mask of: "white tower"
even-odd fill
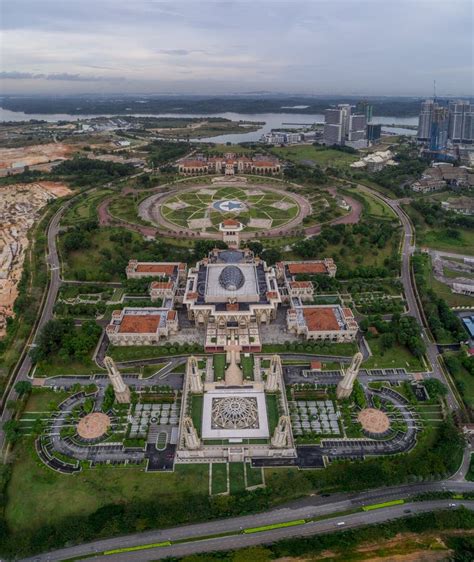
[[[187,366],[187,376],[189,380],[189,384],[190,392],[194,394],[199,394],[203,392],[203,384],[199,372],[198,367],[198,363],[196,357],[192,356],[188,359]]]
[[[104,359],[104,363],[107,369],[109,378],[114,390],[115,396],[118,403],[130,403],[130,390],[128,386],[124,383],[122,376],[111,357],[107,356]]]
[[[338,383],[337,390],[337,398],[339,399],[346,398],[350,396],[352,392],[354,383],[357,377],[363,358],[362,352],[357,352],[352,359],[351,363],[349,367],[345,373],[343,379]]]
[[[280,416],[279,420],[272,437],[271,442],[272,447],[279,448],[284,448],[288,446],[290,441],[290,430],[291,424],[289,416]]]
[[[183,430],[184,444],[185,448],[192,450],[196,450],[201,447],[201,443],[196,430],[193,424],[192,419],[188,416],[183,417]]]
[[[265,384],[265,392],[276,392],[278,389],[278,383],[280,379],[282,371],[282,368],[280,356],[274,354],[271,359],[270,367]]]

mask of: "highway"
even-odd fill
[[[377,523],[394,518],[411,514],[443,508],[449,508],[449,504],[464,505],[470,509],[474,509],[474,501],[444,500],[435,500],[408,503],[367,512],[346,513],[350,511],[355,511],[366,505],[398,499],[407,499],[419,493],[451,491],[455,493],[474,492],[474,483],[468,482],[441,481],[433,483],[420,483],[382,488],[365,492],[348,494],[337,494],[327,497],[313,495],[264,512],[246,516],[222,519],[208,522],[140,533],[96,541],[66,548],[25,559],[28,562],[60,561],[115,549],[126,548],[169,541],[190,541],[185,543],[162,548],[153,548],[109,556],[93,556],[95,560],[131,561],[136,560],[153,560],[169,556],[182,556],[196,552],[204,552],[219,549],[239,548],[259,544],[271,542],[289,537],[325,533],[350,527]],[[331,517],[295,527],[287,527],[251,534],[238,534],[243,529],[317,517]],[[202,540],[203,537],[226,533],[232,536]],[[343,520],[344,525],[336,525]]]

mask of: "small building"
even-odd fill
[[[122,310],[117,310],[112,313],[112,317],[110,322],[106,329],[106,333],[112,345],[122,346],[129,345],[154,345],[159,343],[178,331],[178,319],[176,311],[164,308],[129,308],[127,307]]]
[[[278,159],[262,155],[256,155],[252,157],[230,153],[220,156],[206,157],[202,154],[192,159],[183,159],[178,164],[178,170],[180,174],[189,175],[218,174],[232,175],[242,173],[262,175],[273,175],[281,173],[281,165]]]
[[[237,220],[232,218],[228,218],[223,220],[219,225],[219,229],[222,234],[223,238],[223,242],[230,248],[237,249],[240,244],[240,233],[243,229],[244,225]]]
[[[287,313],[287,329],[297,335],[301,335],[307,340],[313,340],[337,342],[351,342],[355,340],[358,330],[358,325],[350,308],[344,308],[339,305],[310,305],[308,306],[298,306],[290,309]]]
[[[126,269],[126,273],[127,279],[136,279],[152,277],[163,278],[180,281],[185,280],[187,272],[187,264],[180,262],[140,262],[136,260],[130,260]]]

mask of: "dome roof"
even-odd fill
[[[245,282],[245,278],[243,273],[241,269],[234,265],[227,265],[221,272],[219,276],[219,283],[225,290],[230,291],[235,291],[241,288]]]

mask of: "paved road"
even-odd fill
[[[61,282],[60,275],[60,264],[56,246],[56,237],[58,232],[60,220],[64,212],[74,199],[74,197],[63,204],[53,217],[49,224],[47,236],[48,247],[47,264],[51,276],[45,303],[34,335],[33,344],[40,329],[52,318],[54,306]],[[5,404],[10,400],[17,400],[18,395],[14,388],[15,383],[22,380],[28,380],[28,375],[32,366],[32,362],[28,353],[26,353],[19,367],[14,381],[6,399]],[[0,418],[0,451],[2,451],[5,442],[4,433],[1,429],[3,423],[11,419],[12,414],[10,409],[4,408]]]
[[[177,540],[230,532],[238,532],[241,528],[246,528],[339,513],[366,505],[396,499],[405,499],[422,492],[441,492],[447,490],[460,493],[474,492],[474,482],[443,482],[405,485],[379,489],[355,494],[337,494],[330,497],[311,496],[265,512],[247,516],[223,519],[199,524],[189,525],[163,530],[151,531],[92,542],[63,549],[26,559],[30,562],[37,561],[56,561],[88,555],[110,549],[122,548],[170,540]],[[159,548],[113,556],[113,560],[152,560],[169,556],[183,556],[190,553],[249,546],[305,534],[309,535],[328,532],[339,529],[336,523],[341,520],[345,522],[344,528],[371,523],[375,523],[395,517],[405,516],[404,511],[408,509],[413,513],[447,507],[454,500],[439,500],[427,502],[419,502],[366,513],[360,513],[307,524],[297,527],[288,527],[267,532],[249,535],[240,535],[173,546],[165,549]],[[474,501],[461,503],[474,510]],[[98,559],[111,560],[110,556],[93,558]]]
[[[460,406],[451,386],[446,379],[445,375],[438,361],[438,351],[436,343],[432,342],[428,336],[420,309],[415,294],[415,289],[412,282],[410,260],[415,248],[415,240],[413,227],[407,215],[401,207],[400,201],[390,199],[379,193],[363,185],[358,184],[358,189],[366,192],[375,197],[380,199],[390,207],[397,215],[402,224],[403,230],[403,237],[401,255],[401,278],[410,315],[416,319],[421,329],[421,334],[426,346],[426,354],[432,367],[432,376],[436,377],[448,387],[449,391],[447,398],[448,405],[451,410],[458,410]]]

